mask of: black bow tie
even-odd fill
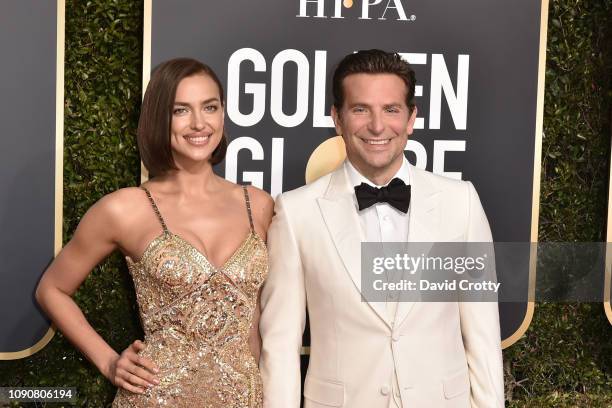
[[[382,202],[387,203],[403,213],[407,213],[409,206],[411,194],[410,184],[407,186],[400,178],[395,178],[386,186],[381,188],[377,188],[364,183],[355,187],[355,191],[360,211],[373,205],[376,203]]]

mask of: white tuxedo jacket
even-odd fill
[[[264,386],[264,407],[269,408],[299,408],[301,399],[300,352],[307,308],[310,321],[310,361],[304,388],[305,408],[341,407],[352,408],[388,408],[394,387],[403,408],[504,407],[502,358],[497,303],[418,302],[398,304],[394,328],[389,324],[384,303],[366,303],[360,297],[360,245],[362,238],[358,216],[353,199],[354,191],[348,180],[344,166],[335,171],[310,184],[279,196],[276,201],[275,216],[268,232],[270,271],[262,292],[260,329],[263,345],[260,368]],[[442,177],[410,166],[411,200],[409,216],[409,242],[435,242],[458,241],[489,242],[492,238],[488,223],[477,194],[471,183]],[[394,370],[397,376],[397,388],[393,386]]]

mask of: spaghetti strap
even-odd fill
[[[245,199],[247,211],[251,232],[254,232],[254,226],[252,216],[250,203],[250,199],[248,194],[247,187],[246,185],[242,185],[243,188]]]
[[[163,218],[150,192],[146,187],[140,186],[141,189],[144,190],[158,219],[159,220],[165,234],[169,234],[169,231]]]

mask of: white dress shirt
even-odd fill
[[[355,205],[359,214],[361,228],[367,242],[406,242],[408,235],[408,221],[409,213],[404,213],[398,210],[387,203],[378,203],[359,212],[357,201],[355,196]],[[345,163],[347,173],[353,186],[359,186],[362,182],[378,188],[383,187],[375,184],[360,174],[350,161],[346,160]],[[389,182],[394,178],[399,178],[407,185],[409,185],[409,168],[407,159],[404,157],[402,165],[396,174]]]
[[[359,211],[356,197],[354,197],[355,206],[358,212],[362,234],[366,242],[403,242],[407,241],[408,235],[408,228],[409,212],[403,213],[387,203],[377,203],[365,209]],[[349,179],[353,186],[359,186],[362,182],[378,188],[383,187],[375,184],[358,172],[358,170],[351,164],[349,160],[346,160],[344,165]],[[387,315],[393,328],[397,307],[397,294],[390,293],[387,298],[386,307]],[[395,178],[401,179],[406,185],[410,185],[409,174],[409,167],[407,159],[404,156],[402,165],[395,175],[389,182]],[[397,378],[395,374],[392,380],[393,386],[393,398],[390,398],[389,408],[400,408],[401,404],[397,382]]]

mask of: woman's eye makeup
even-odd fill
[[[218,103],[208,103],[202,105],[202,111],[209,113],[213,113],[218,111],[220,108]],[[190,110],[188,106],[184,106],[178,105],[180,106],[175,106],[172,111],[174,115],[179,115],[188,113]]]

